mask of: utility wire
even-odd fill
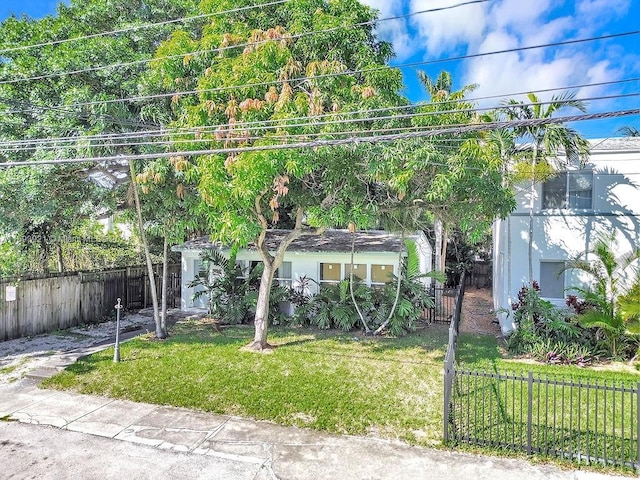
[[[274,40],[269,39],[252,42],[248,42],[211,49],[193,51],[193,52],[149,58],[135,61],[112,64],[82,69],[44,74],[23,78],[0,81],[0,85],[7,84],[14,84],[28,81],[41,80],[57,77],[98,71],[106,69],[110,69],[134,66],[162,60],[181,59],[188,55],[194,55],[216,53],[221,53],[233,49],[237,49],[249,46],[255,46],[267,43]],[[324,34],[346,29],[359,27],[376,24],[381,22],[406,18],[420,14],[447,10],[471,4],[487,2],[491,0],[472,0],[445,7],[433,8],[409,13],[392,17],[388,17],[354,24],[341,26],[289,35],[282,39],[291,40],[302,38],[311,35]]]
[[[251,5],[228,10],[198,15],[159,22],[132,26],[106,32],[97,33],[88,35],[52,41],[0,49],[0,55],[16,51],[19,51],[48,46],[53,46],[71,42],[124,33],[141,29],[167,25],[175,23],[190,21],[205,18],[233,13],[285,3],[290,0],[276,0],[268,3]]]
[[[392,66],[383,66],[364,69],[322,74],[311,77],[306,76],[297,78],[228,86],[205,89],[181,91],[137,96],[96,101],[82,102],[66,105],[68,107],[83,107],[109,104],[127,101],[134,102],[138,101],[195,95],[225,91],[236,89],[248,89],[286,83],[299,83],[311,80],[316,80],[338,76],[363,74],[392,69],[411,68],[418,66],[493,55],[542,48],[587,42],[624,36],[640,34],[640,30],[634,31],[558,42],[528,46],[448,58],[408,63]],[[4,112],[5,114],[32,113],[38,110],[33,109],[29,110],[16,110]]]
[[[163,128],[131,132],[121,132],[109,134],[57,137],[50,137],[42,139],[19,140],[0,142],[0,145],[10,146],[31,144],[35,142],[44,143],[66,141],[98,140],[116,138],[121,139],[129,137],[176,135],[184,133],[194,133],[212,130],[229,124],[224,124],[219,126],[174,128],[170,129]],[[561,90],[568,90],[580,88],[586,88],[634,82],[640,82],[640,77],[614,81],[583,84],[543,89],[526,92],[514,92],[501,95],[495,95],[467,98],[463,100],[468,103],[472,103],[484,100],[509,97],[516,97],[532,93],[544,93]],[[315,126],[317,119],[331,117],[341,117],[348,115],[370,114],[381,112],[389,112],[401,110],[415,109],[426,106],[436,106],[454,103],[451,101],[440,101],[436,102],[422,102],[414,104],[363,110],[342,112],[332,112],[313,116]],[[106,115],[99,115],[97,118],[114,123],[130,126],[140,126],[148,128],[150,126],[130,121],[126,122]],[[263,125],[274,124],[280,120],[261,120],[236,122],[234,126],[239,128],[251,125]],[[287,122],[309,120],[308,116],[301,117],[290,117],[286,119]],[[76,111],[66,111],[60,108],[54,110],[78,116]],[[89,119],[86,115],[79,118]],[[440,113],[451,113],[445,110]],[[544,104],[549,102],[539,102]],[[534,105],[530,103],[526,105]]]
[[[252,122],[237,122],[232,125],[228,124],[194,127],[178,129],[162,129],[137,132],[78,137],[64,137],[0,142],[0,148],[4,147],[10,151],[25,150],[11,147],[28,147],[29,150],[39,146],[51,143],[90,141],[131,138],[136,139],[142,138],[187,135],[202,135],[207,133],[226,132],[240,135],[248,134],[244,138],[249,139],[257,138],[248,136],[249,132],[256,131],[283,130],[290,128],[318,127],[330,125],[353,124],[389,120],[402,120],[461,113],[466,113],[471,115],[483,112],[526,106],[541,105],[552,103],[551,101],[540,102],[518,103],[495,107],[491,106],[483,107],[462,108],[378,116],[372,116],[349,118],[325,121],[315,121],[315,117],[295,117],[295,119],[287,119],[263,121],[273,123],[267,125],[263,124],[256,125]],[[567,100],[563,103],[574,101],[586,102],[597,100],[607,100],[640,96],[639,92],[614,95],[604,95],[600,96]],[[433,106],[433,104],[411,104],[413,110]],[[353,114],[370,113],[367,111],[355,111],[335,115],[339,116]],[[347,134],[351,131],[340,132],[321,132],[318,134]],[[412,128],[438,128],[438,126],[412,126]],[[462,100],[441,103],[469,103]],[[292,120],[304,120],[299,123],[287,123]],[[198,141],[207,141],[206,138]]]
[[[0,167],[11,167],[83,163],[93,163],[149,160],[170,157],[184,157],[225,154],[236,154],[257,151],[269,151],[291,149],[309,148],[313,149],[323,147],[394,142],[419,138],[429,138],[444,135],[458,135],[465,133],[530,126],[537,126],[598,119],[640,115],[640,109],[625,110],[539,119],[528,119],[492,122],[484,124],[472,124],[461,127],[447,127],[436,130],[375,136],[356,137],[326,140],[322,139],[304,142],[209,149],[140,154],[77,158],[68,158],[27,162],[0,162]]]

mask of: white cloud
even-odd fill
[[[612,16],[620,17],[627,13],[630,5],[630,0],[582,0],[576,4],[576,13],[591,19],[598,19],[604,15],[604,20],[610,20]]]
[[[536,27],[542,23],[541,18],[549,8],[550,0],[521,0],[519,1],[505,1],[493,4],[488,15],[490,24],[488,28],[505,29],[511,29],[525,33],[535,31]]]
[[[411,36],[405,19],[393,19],[379,22],[377,28],[379,38],[391,42],[397,59],[401,62],[414,55],[418,51],[419,46]],[[378,10],[380,19],[395,17],[403,14],[403,2],[400,0],[360,0],[360,2]]]
[[[443,55],[446,51],[460,46],[465,47],[480,40],[486,25],[486,7],[482,4],[473,4],[441,11],[428,12],[412,17],[412,24],[417,30],[419,36],[427,50],[430,57]],[[411,0],[410,5],[411,13],[436,8],[448,7],[458,4],[458,0]]]
[[[577,0],[573,2],[553,0],[495,0],[483,4],[466,5],[437,12],[425,12],[403,19],[380,23],[378,28],[382,38],[393,42],[399,63],[417,53],[427,60],[513,49],[516,51],[494,55],[484,55],[444,67],[453,72],[456,88],[471,84],[480,84],[471,96],[475,98],[491,96],[498,97],[480,102],[482,106],[496,106],[501,100],[519,93],[536,92],[544,101],[572,85],[602,83],[637,76],[640,71],[639,55],[630,38],[624,37],[621,41],[587,42],[554,47],[516,50],[523,47],[548,44],[633,29],[633,18],[637,18],[638,3],[633,0]],[[381,18],[454,5],[462,0],[360,0],[381,10]],[[628,90],[627,84],[584,87],[575,92],[577,97],[586,99],[601,95],[614,95]],[[602,111],[615,108],[629,108],[629,99],[589,101],[589,111]],[[557,89],[549,92],[540,92],[546,89]]]
[[[474,93],[474,97],[499,96],[503,98],[521,92],[563,88],[574,85],[605,82],[623,77],[622,68],[614,68],[603,51],[594,51],[595,45],[577,44],[569,46],[523,50],[502,54],[490,55],[468,60],[463,67],[463,84],[478,83],[479,87]],[[487,15],[484,40],[478,44],[475,52],[483,53],[553,43],[575,37],[581,29],[589,28],[587,14],[603,15],[604,1],[596,0],[584,0],[576,10],[581,13],[571,17],[563,10],[564,15],[558,15],[553,4],[547,0],[527,0],[516,2],[506,0],[493,6]],[[587,87],[576,92],[578,98],[589,98],[609,89],[605,87]],[[537,95],[545,100],[561,91],[541,92]],[[479,102],[485,106],[496,105],[500,98]],[[627,0],[619,0],[615,8],[623,8]]]

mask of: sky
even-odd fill
[[[640,26],[640,0],[496,0],[459,6],[438,12],[417,13],[424,10],[458,5],[469,0],[360,0],[380,11],[381,19],[416,13],[409,17],[378,22],[379,37],[392,42],[396,56],[391,63],[400,66],[411,63],[432,62],[402,69],[407,87],[404,94],[414,101],[425,100],[427,96],[417,79],[416,69],[423,70],[434,79],[444,69],[452,74],[455,90],[474,83],[477,87],[469,96],[478,100],[479,105],[485,107],[497,106],[505,98],[523,98],[519,93],[533,91],[544,100],[548,100],[552,94],[570,90],[575,92],[577,98],[586,100],[589,114],[640,108],[640,80],[601,86],[592,84],[640,78],[640,34],[553,47],[523,50],[486,56],[488,52],[638,31]],[[589,138],[606,138],[620,135],[617,129],[624,125],[640,128],[638,116],[576,122],[570,125]],[[12,13],[36,18],[55,13],[56,0],[0,0],[0,21]],[[620,95],[627,97],[600,99],[595,97]],[[458,60],[451,58],[473,55],[481,56]],[[563,89],[545,94],[542,89]],[[580,112],[566,110],[567,116]],[[569,89],[580,84],[591,86]]]

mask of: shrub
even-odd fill
[[[540,289],[537,282],[533,282],[530,288],[524,285],[518,293],[518,302],[514,303],[512,307],[516,328],[506,340],[508,350],[513,354],[528,354],[537,360],[552,363],[567,363],[583,365],[590,361],[598,350],[598,340],[591,330],[581,327],[577,320],[577,316],[559,309],[549,302],[540,297]],[[580,308],[589,308],[575,299],[569,299],[567,305],[576,305]]]

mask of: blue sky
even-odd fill
[[[392,42],[396,53],[395,64],[439,60],[500,50],[634,31],[640,28],[640,0],[494,0],[484,3],[467,5],[439,12],[424,13],[397,20],[379,22],[379,35]],[[624,37],[550,48],[529,50],[433,64],[418,67],[434,77],[443,69],[452,73],[456,89],[468,84],[479,84],[471,96],[477,98],[491,96],[512,97],[514,93],[636,78],[640,77],[640,34]],[[459,4],[465,0],[360,0],[380,10],[382,18]],[[38,17],[55,13],[56,0],[0,0],[0,20],[12,13]],[[572,125],[589,138],[604,138],[616,135],[616,129],[624,124],[640,127],[640,117],[624,117],[619,119],[578,122]],[[636,81],[616,85],[584,87],[576,90],[577,97],[585,99],[623,94],[640,94],[640,82]],[[640,108],[640,95],[623,98],[588,101],[589,113]],[[404,68],[407,94],[414,102],[425,98],[416,78],[415,68]],[[498,105],[500,99],[478,101],[483,106]],[[544,100],[551,94],[539,93]]]

